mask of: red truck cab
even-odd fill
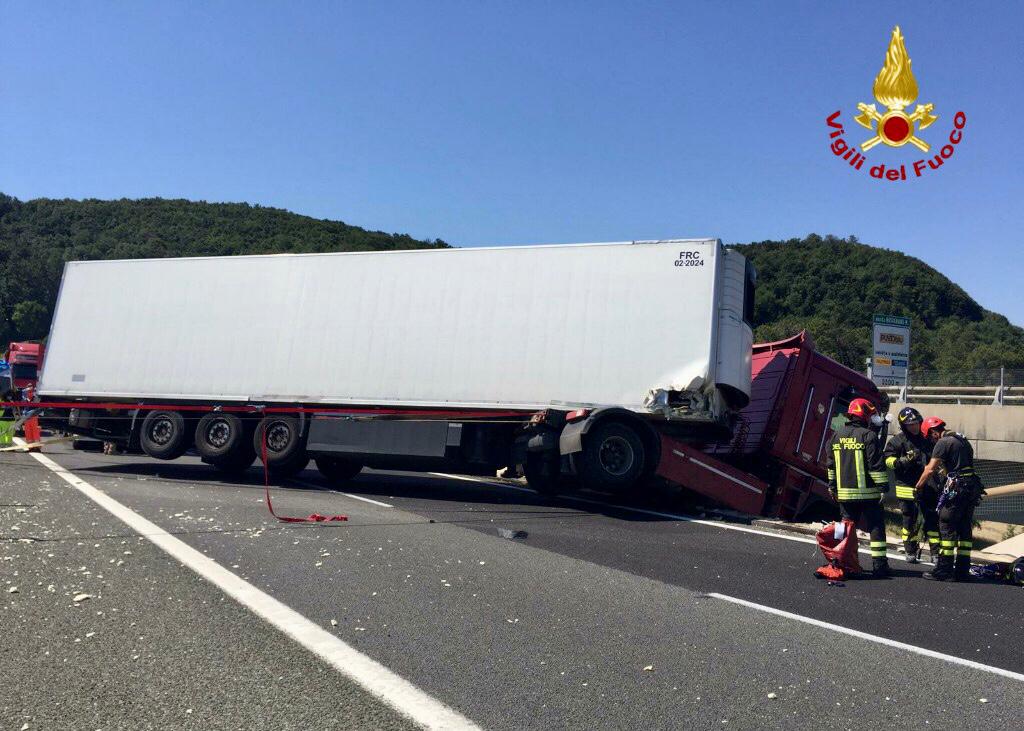
[[[856,397],[868,398],[884,414],[888,409],[888,398],[867,377],[817,352],[810,336],[805,331],[785,340],[753,345],[751,402],[740,412],[731,441],[701,445],[689,445],[665,438],[658,474],[741,512],[791,519],[835,512],[828,491],[825,463],[833,431],[846,421],[845,413],[850,400]]]
[[[34,390],[38,380],[38,374],[41,367],[44,355],[44,347],[41,343],[29,342],[11,342],[5,358],[9,364],[14,388],[19,390],[28,389]]]

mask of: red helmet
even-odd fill
[[[847,416],[865,421],[868,421],[872,415],[877,413],[877,409],[873,403],[867,399],[863,398],[855,398],[850,403],[847,410]]]
[[[921,424],[921,433],[927,437],[932,429],[937,429],[944,430],[946,426],[945,422],[938,417],[926,417]]]

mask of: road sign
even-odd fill
[[[906,386],[910,349],[910,318],[882,315],[875,315],[873,331],[873,354],[871,376],[877,386]]]

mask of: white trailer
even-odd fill
[[[550,437],[534,450],[573,455],[585,449],[585,434],[608,416],[705,434],[729,429],[731,416],[750,399],[753,273],[741,255],[710,239],[619,243],[319,254],[73,262],[66,265],[38,390],[42,401],[88,403],[68,414],[71,429],[137,445],[152,456],[170,459],[193,444],[210,463],[233,470],[252,463],[251,447],[218,448],[218,442],[245,443],[261,407],[295,407],[296,412],[265,417],[288,427],[285,440],[266,423],[253,437],[267,440],[272,464],[279,445],[289,458],[276,461],[279,472],[289,472],[312,455],[335,476],[353,471],[336,465],[453,462],[452,454],[479,456],[480,469],[509,463],[543,427],[531,414],[551,413],[559,446],[553,451]],[[366,410],[426,410],[437,418],[404,422],[343,418]],[[473,411],[521,414],[520,425],[482,428]],[[98,417],[98,405],[112,402],[139,404],[131,418]],[[574,430],[562,416],[572,412],[587,414]],[[458,420],[444,418],[452,410],[463,411]]]

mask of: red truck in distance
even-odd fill
[[[38,380],[38,375],[44,356],[44,345],[36,342],[11,342],[8,347],[5,359],[10,364],[13,387],[18,390],[30,389],[34,390]]]

